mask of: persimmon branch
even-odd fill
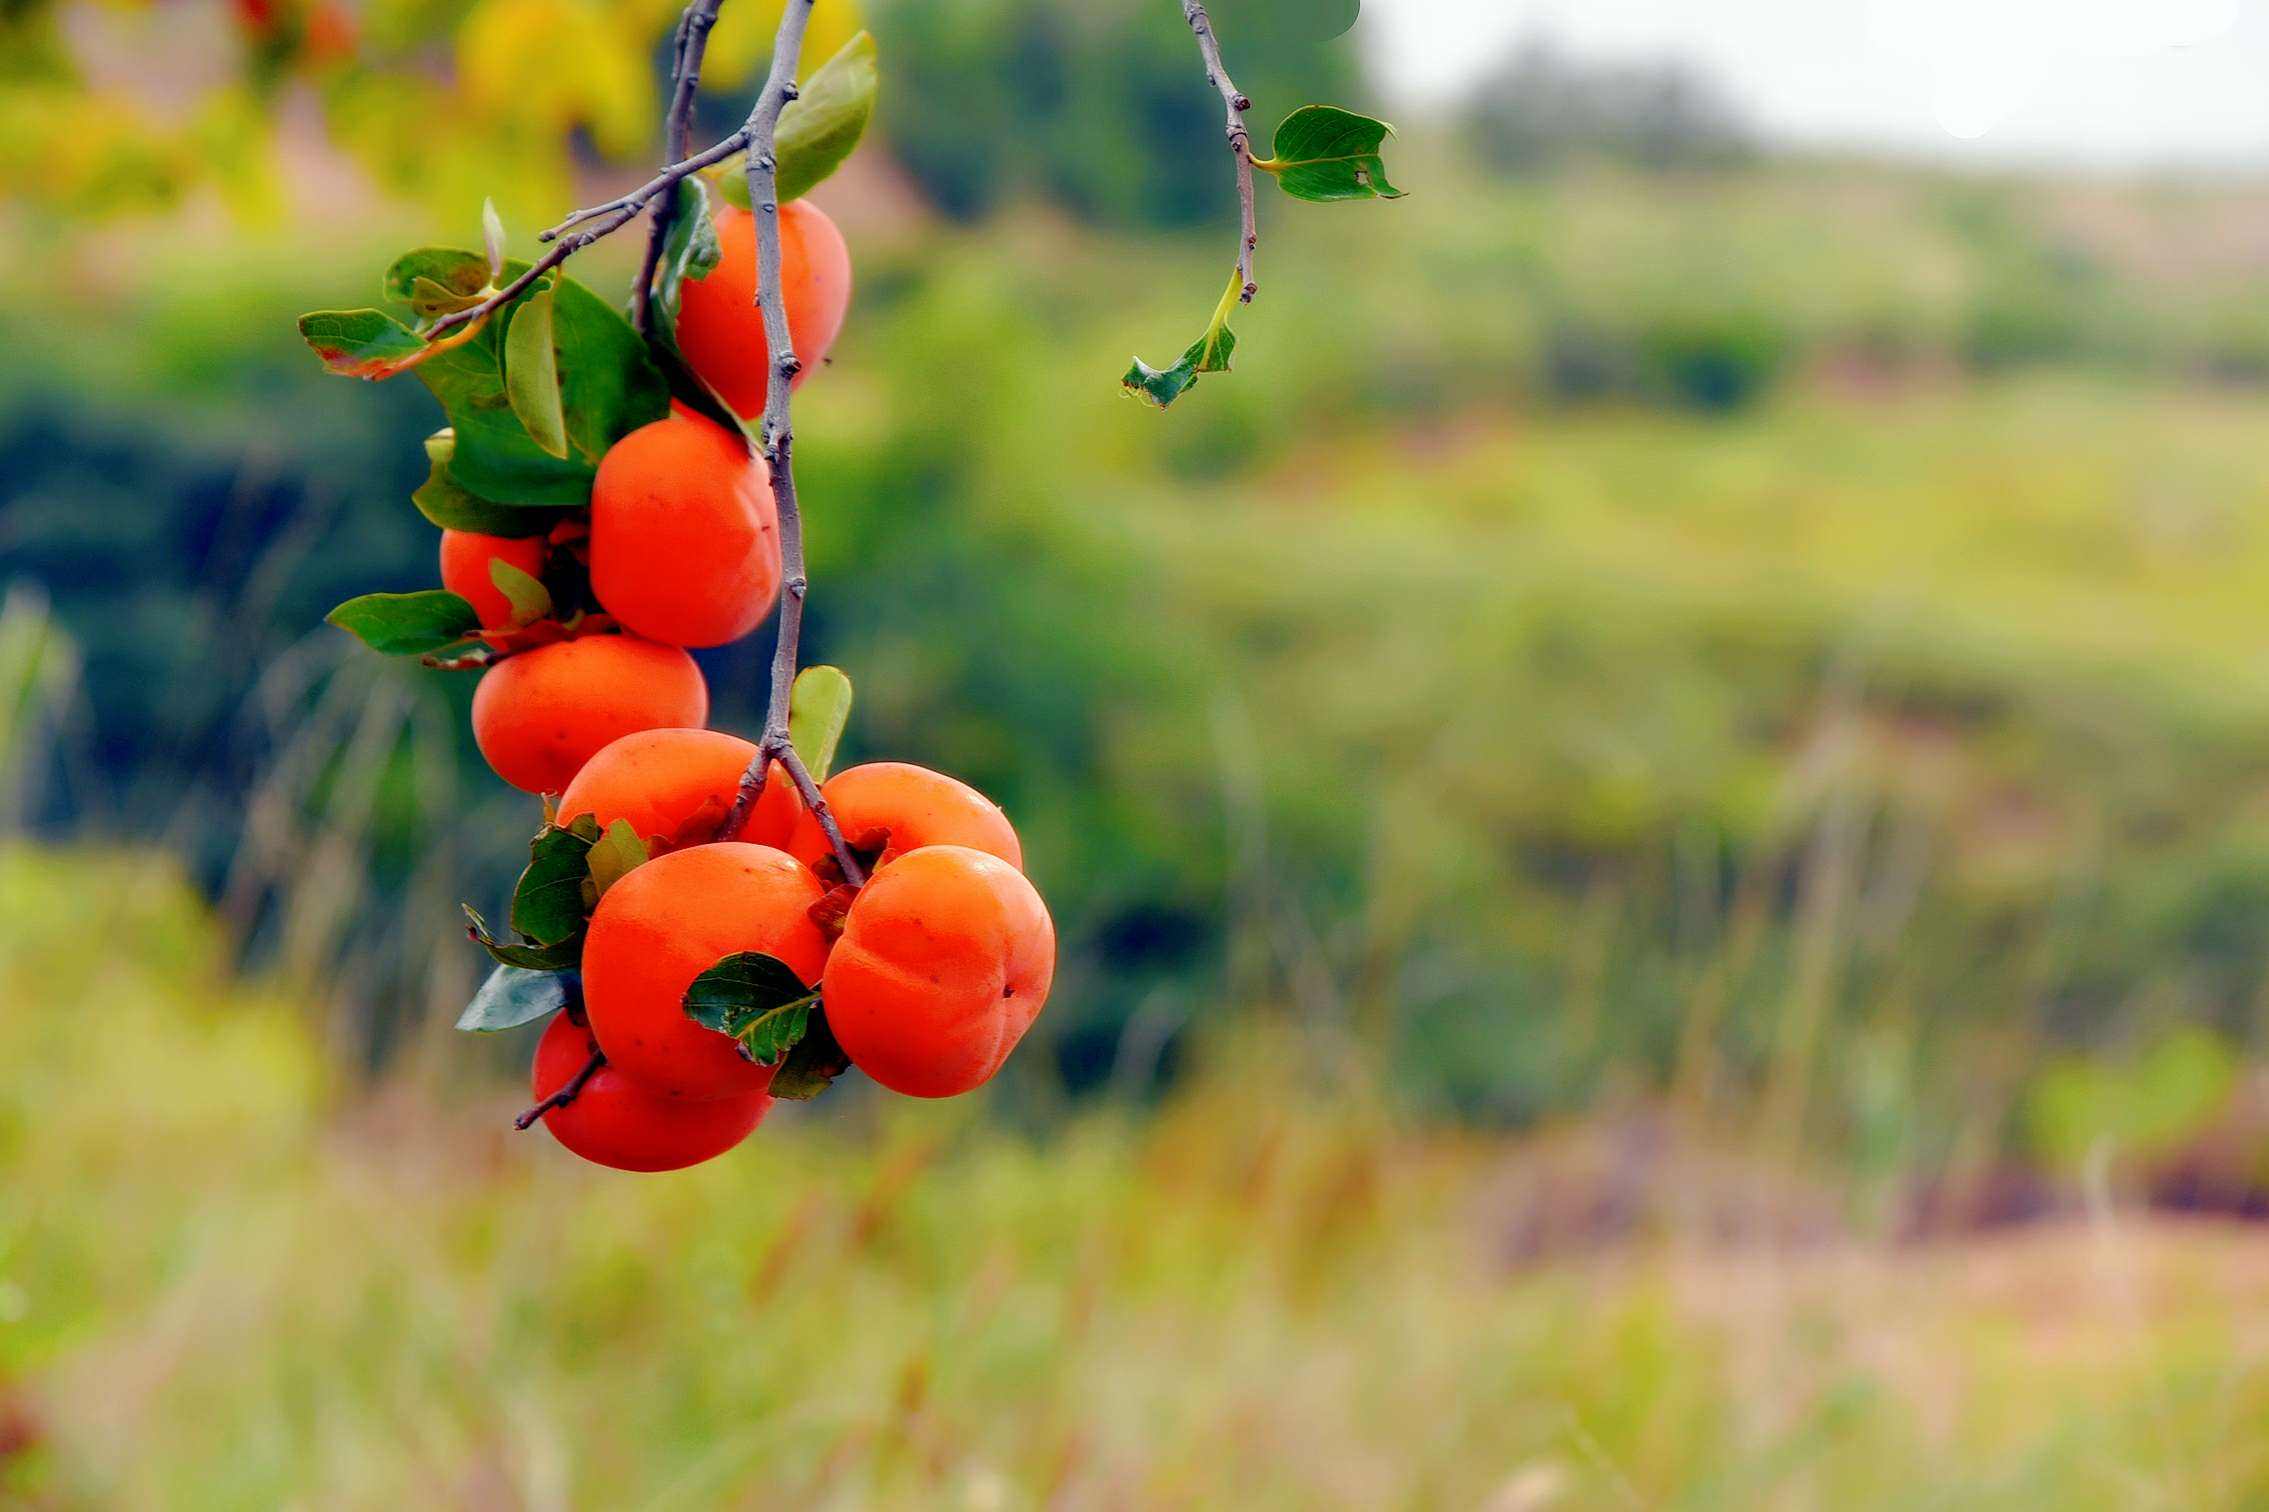
[[[706,48],[723,0],[691,0],[679,22],[675,40],[672,99],[665,121],[665,162],[674,162],[686,157],[690,149],[691,120]],[[631,320],[640,335],[650,334],[652,287],[674,219],[677,196],[673,193],[658,197],[653,204],[648,241],[631,293]]]
[[[791,704],[808,583],[799,503],[793,465],[792,387],[803,366],[794,349],[782,291],[776,135],[780,113],[798,94],[795,78],[807,25],[816,0],[785,0],[769,74],[742,132],[748,143],[746,176],[756,232],[756,286],[769,355],[766,396],[759,437],[777,507],[783,575],[780,612],[765,722],[757,754],[743,776],[721,834],[735,833],[760,795],[772,761],[780,761],[825,834],[847,882],[857,887],[865,875],[789,737]]]
[[[566,1106],[577,1098],[593,1075],[607,1063],[604,1053],[594,1049],[585,1065],[561,1087],[516,1117],[514,1121],[514,1129],[525,1132],[549,1111]]]
[[[1244,114],[1252,108],[1252,101],[1237,89],[1226,70],[1207,8],[1203,0],[1181,0],[1184,17],[1196,37],[1209,81],[1219,91],[1225,106],[1228,147],[1234,159],[1241,214],[1240,242],[1237,266],[1243,284],[1238,302],[1250,305],[1258,291],[1254,265],[1258,239],[1255,183],[1250,134]]]
[[[743,151],[749,143],[745,127],[696,154],[673,163],[634,190],[602,204],[575,211],[553,227],[539,234],[539,240],[554,244],[547,253],[509,283],[470,307],[443,316],[424,329],[428,342],[458,326],[482,319],[515,299],[543,275],[559,266],[575,253],[627,225],[646,207],[687,177]]]

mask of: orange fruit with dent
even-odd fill
[[[802,811],[801,801],[784,768],[775,762],[768,769],[764,789],[737,834],[721,838],[713,829],[728,816],[744,773],[758,752],[754,743],[722,731],[662,727],[626,735],[596,753],[565,788],[558,805],[557,822],[564,825],[587,813],[604,829],[619,819],[626,820],[643,840],[679,846],[723,838],[783,847]]]
[[[924,845],[960,845],[984,851],[1022,869],[1021,843],[1002,809],[966,782],[908,763],[878,762],[845,769],[819,788],[847,843],[872,870]],[[823,831],[814,815],[801,813],[786,848],[805,863],[833,879],[839,869]]]
[[[645,1172],[676,1170],[704,1162],[737,1147],[763,1120],[773,1101],[763,1090],[731,1098],[691,1102],[658,1093],[608,1063],[592,1074],[569,1103],[547,1110],[541,1121],[562,1146],[583,1159],[619,1170]],[[532,1090],[538,1103],[565,1087],[585,1066],[597,1044],[587,1027],[563,1011],[553,1019],[538,1043],[531,1075]]]
[[[472,727],[480,752],[502,779],[528,793],[562,792],[590,757],[620,737],[645,729],[702,725],[708,714],[708,691],[700,670],[682,649],[626,635],[593,635],[546,645],[502,659],[484,671],[472,701]]]
[[[726,205],[714,217],[721,261],[704,278],[683,283],[676,339],[688,365],[740,416],[753,419],[762,412],[766,399],[769,353],[762,315],[756,301],[755,218],[750,211]],[[783,300],[792,344],[802,367],[792,382],[798,386],[826,359],[844,323],[852,292],[852,272],[847,246],[831,219],[807,198],[779,207]]]
[[[776,507],[763,461],[715,422],[681,407],[618,440],[602,459],[592,489],[588,559],[592,589],[606,611],[631,633],[685,648],[712,646],[738,639],[756,628],[770,612],[780,589],[781,567]]]
[[[826,1022],[850,1060],[879,1084],[907,1095],[932,1098],[959,1095],[985,1083],[998,1071],[1043,1007],[1052,982],[1056,950],[1053,924],[1036,890],[1018,869],[993,854],[956,845],[932,845],[910,851],[880,869],[851,904],[823,977]]]
[[[633,869],[607,890],[591,917],[582,958],[585,1005],[591,1028],[611,1065],[660,1093],[695,1100],[742,1096],[768,1089],[774,1070],[751,1063],[730,1037],[696,1023],[683,1012],[683,996],[695,978],[731,954],[756,951],[779,959],[807,984],[818,983],[829,946],[809,912],[825,891],[811,871],[780,850],[738,841],[674,850]]]

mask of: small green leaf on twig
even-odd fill
[[[469,935],[499,964],[540,972],[557,972],[573,969],[579,964],[581,955],[580,935],[552,944],[513,943],[500,939],[491,932],[480,914],[469,905],[461,905],[470,925]]]
[[[489,566],[490,582],[506,597],[511,609],[511,623],[514,628],[522,628],[553,613],[554,606],[552,596],[541,580],[500,558],[491,558]]]
[[[425,448],[429,459],[429,478],[412,494],[412,502],[425,518],[440,528],[522,538],[544,532],[561,516],[557,508],[519,505],[489,500],[471,492],[456,480],[451,467],[455,446],[454,430],[445,428],[426,438]]]
[[[819,1000],[819,993],[805,984],[794,970],[776,958],[760,952],[743,952],[725,957],[696,978],[684,994],[683,1005],[686,1015],[700,1025],[735,1038],[746,1058],[759,1065],[774,1066],[804,1037]]]
[[[779,204],[801,198],[835,172],[856,149],[874,114],[879,84],[876,42],[863,30],[801,83],[799,97],[783,109],[774,135]],[[720,184],[728,201],[748,208],[744,157],[734,157],[722,166]]]
[[[469,602],[458,595],[442,590],[426,590],[407,594],[380,593],[361,596],[338,605],[326,617],[328,622],[356,636],[372,649],[385,654],[422,656],[442,651],[469,639],[479,630],[478,615]]]
[[[833,1034],[822,1008],[813,1012],[802,1036],[790,1050],[776,1071],[769,1089],[774,1099],[785,1101],[809,1101],[823,1092],[850,1067],[850,1061]]]
[[[501,283],[506,253],[506,237],[501,218],[492,198],[484,198],[482,213],[484,244],[491,281]]]
[[[366,309],[349,311],[320,311],[301,316],[298,325],[301,335],[330,372],[373,381],[382,380],[417,364],[431,351],[419,335],[382,311]]]
[[[567,982],[559,973],[500,964],[496,966],[457,1021],[455,1027],[466,1032],[495,1033],[535,1021],[565,1006],[567,999]]]
[[[853,696],[850,680],[838,667],[815,664],[800,671],[792,686],[790,709],[790,741],[815,782],[824,782],[832,769],[842,735],[846,729]]]
[[[1232,267],[1229,284],[1205,334],[1187,348],[1176,363],[1167,369],[1157,369],[1137,358],[1121,383],[1130,394],[1161,409],[1169,407],[1179,396],[1193,386],[1199,373],[1228,372],[1237,341],[1227,322],[1238,304],[1244,282],[1241,268]]]
[[[529,939],[547,945],[570,941],[582,932],[589,913],[582,887],[589,875],[588,854],[600,837],[600,828],[593,817],[584,814],[565,827],[547,825],[530,842],[531,861],[516,884],[509,915],[513,929]]]
[[[568,442],[554,332],[554,282],[546,280],[512,306],[503,351],[505,391],[513,413],[537,447],[555,459],[568,457]]]
[[[593,844],[586,858],[588,874],[593,887],[593,905],[620,879],[649,859],[649,849],[628,820],[618,818],[609,825],[598,841]]]
[[[1369,198],[1395,199],[1404,194],[1388,180],[1380,150],[1393,128],[1382,121],[1331,106],[1309,105],[1293,112],[1276,130],[1270,158],[1253,160],[1253,166],[1274,176],[1282,190],[1305,201],[1324,202]]]

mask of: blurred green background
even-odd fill
[[[43,1506],[2252,1506],[2269,1497],[2269,1081],[2269,683],[2255,635],[2269,609],[2269,180],[2253,175],[1972,172],[1777,145],[1707,80],[1523,53],[1393,143],[1394,205],[1262,204],[1261,300],[1238,321],[1239,363],[1160,416],[1119,395],[1128,354],[1164,360],[1200,330],[1235,235],[1218,115],[1173,4],[870,3],[885,79],[877,139],[817,197],[851,237],[860,289],[832,366],[797,401],[814,582],[807,648],[858,683],[847,757],[917,760],[972,780],[1013,814],[1063,937],[1058,988],[1021,1057],[964,1105],[902,1105],[849,1085],[694,1174],[626,1179],[509,1132],[533,1035],[473,1042],[448,1027],[482,971],[455,908],[502,897],[537,815],[471,751],[467,679],[379,662],[320,621],[341,597],[432,583],[434,534],[409,505],[434,409],[421,388],[327,379],[292,331],[300,310],[366,303],[393,252],[473,239],[486,192],[527,250],[534,229],[643,175],[671,7],[586,0],[25,4],[0,9],[0,1496]],[[1263,123],[1313,97],[1376,109],[1382,83],[1333,7],[1223,0],[1221,33]],[[729,0],[701,137],[731,129],[769,28]],[[769,634],[704,656],[723,728],[752,729]],[[579,258],[578,277],[618,292],[630,237]],[[828,3],[810,58],[857,24]]]

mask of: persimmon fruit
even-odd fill
[[[773,1100],[761,1090],[734,1097],[692,1102],[658,1093],[609,1063],[592,1074],[568,1103],[546,1110],[541,1121],[563,1147],[586,1160],[623,1171],[654,1172],[680,1169],[704,1162],[735,1148],[764,1120]],[[586,1025],[564,1012],[557,1014],[538,1042],[530,1079],[538,1103],[563,1089],[585,1067],[597,1043]]]
[[[472,728],[481,753],[504,781],[527,792],[561,792],[590,757],[624,735],[651,728],[700,726],[707,720],[709,692],[700,670],[684,650],[628,635],[591,635],[547,645],[502,659],[483,673],[472,702]]]
[[[809,913],[825,890],[810,870],[782,851],[741,841],[673,850],[629,871],[604,894],[590,920],[581,961],[586,1009],[593,1032],[612,1065],[663,1094],[697,1100],[746,1095],[767,1089],[774,1071],[750,1062],[731,1038],[693,1021],[683,1010],[683,997],[695,978],[731,954],[760,951],[782,961],[807,985],[819,982],[829,944]]]
[[[440,538],[439,567],[442,586],[471,603],[484,630],[505,629],[513,627],[513,608],[507,596],[495,585],[489,564],[500,560],[534,578],[541,578],[548,546],[544,537],[514,538],[444,528]]]
[[[1020,870],[993,854],[957,845],[934,845],[912,850],[880,869],[852,903],[822,979],[827,1022],[849,1059],[878,1083],[906,1095],[935,1098],[968,1092],[993,1077],[1045,1005],[1055,964],[1055,929],[1041,898]]]
[[[644,840],[681,845],[727,839],[783,847],[802,811],[802,802],[784,768],[777,762],[768,767],[765,787],[736,835],[685,834],[687,826],[721,823],[728,816],[742,777],[758,752],[755,743],[721,731],[662,727],[622,736],[591,757],[561,794],[556,821],[564,825],[587,813],[604,829],[621,818]]]
[[[756,628],[771,611],[780,587],[781,563],[776,507],[764,463],[738,438],[710,420],[681,407],[621,438],[602,458],[592,489],[588,553],[592,589],[603,606],[627,631],[682,648],[714,646],[738,639]]]
[[[767,396],[769,351],[762,315],[756,301],[755,217],[747,210],[726,205],[714,217],[721,260],[704,278],[683,282],[676,340],[687,363],[735,412],[748,419],[761,414]],[[782,294],[792,344],[802,367],[792,382],[798,386],[826,359],[844,323],[852,292],[852,271],[846,242],[830,218],[806,198],[779,206]]]
[[[933,845],[958,845],[986,852],[1022,869],[1021,843],[1002,809],[968,784],[929,769],[906,763],[878,762],[845,769],[819,788],[848,846],[872,868],[886,866],[910,850]],[[801,860],[832,879],[838,868],[827,839],[815,815],[800,814],[787,849]]]

